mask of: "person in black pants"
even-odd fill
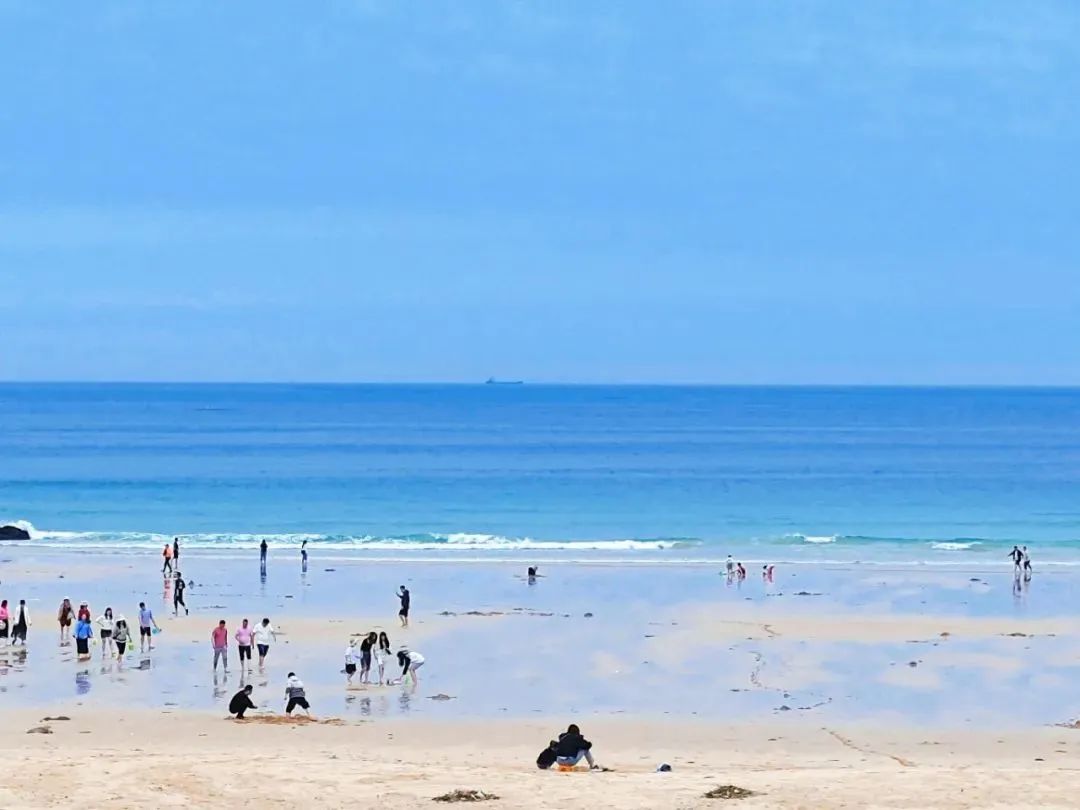
[[[401,607],[398,614],[403,628],[408,627],[408,620],[411,602],[411,595],[408,589],[402,584],[397,595],[401,603]]]
[[[250,684],[245,686],[233,696],[228,707],[230,714],[235,715],[237,719],[243,720],[245,712],[249,709],[255,709],[256,707],[250,697],[254,687]]]
[[[189,615],[189,611],[184,599],[184,593],[186,588],[186,584],[180,571],[178,569],[175,574],[174,591],[174,615],[178,615],[179,606],[183,606],[185,610],[185,615]]]

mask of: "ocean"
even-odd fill
[[[186,546],[244,552],[266,537],[273,547],[295,547],[306,538],[320,553],[496,559],[716,562],[730,554],[749,562],[843,562],[963,565],[1002,562],[1014,543],[1029,545],[1035,564],[1080,565],[1080,389],[457,385],[0,384],[0,521],[29,527],[32,545],[153,552],[176,534]]]

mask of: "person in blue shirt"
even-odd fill
[[[75,630],[75,636],[77,651],[77,656],[79,661],[89,660],[90,656],[89,647],[89,642],[93,635],[92,625],[89,619],[85,617],[80,617],[77,622]]]
[[[152,638],[152,630],[158,629],[151,610],[147,608],[144,602],[139,602],[139,609],[140,641],[140,652],[146,652],[148,648],[153,651]]]

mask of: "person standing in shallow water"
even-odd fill
[[[401,605],[398,615],[401,623],[402,628],[407,628],[409,624],[409,615],[411,604],[411,595],[408,589],[404,585],[400,585],[398,595]]]
[[[216,674],[219,658],[220,658],[223,664],[223,671],[228,674],[227,648],[228,646],[228,632],[226,626],[226,622],[223,618],[214,629],[211,636],[213,652],[213,668]]]
[[[14,619],[12,627],[11,645],[15,646],[16,642],[21,642],[21,646],[25,647],[29,626],[32,624],[28,610],[24,599],[20,599],[18,607],[14,613]]]
[[[302,541],[301,554],[302,572],[306,574],[308,567],[308,558],[307,545],[308,541],[306,539]]]
[[[265,573],[266,567],[268,547],[267,541],[263,538],[260,544],[260,570]]]
[[[59,608],[57,617],[60,630],[60,644],[70,643],[70,636],[74,615],[74,611],[69,598],[64,598]]]
[[[180,552],[179,539],[178,537],[174,537],[173,546],[172,545],[173,553],[173,558],[174,566],[178,568]]]

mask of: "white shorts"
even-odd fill
[[[425,662],[421,662],[419,663],[414,663],[410,664],[410,671],[414,671],[419,669],[419,668],[423,667]]]

